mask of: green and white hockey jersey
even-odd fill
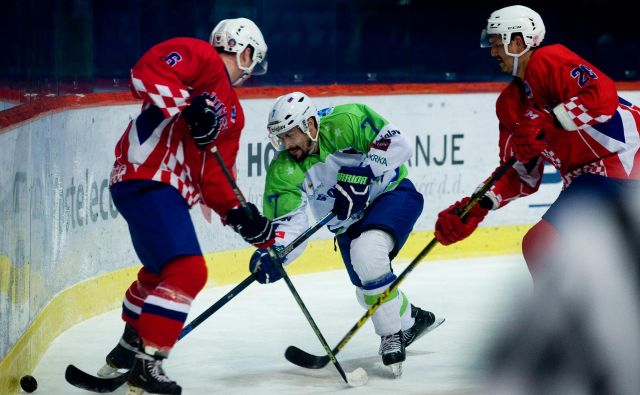
[[[286,246],[308,228],[307,205],[316,220],[324,216],[334,207],[334,188],[339,169],[343,166],[370,166],[375,178],[371,186],[369,202],[373,201],[379,195],[394,188],[408,174],[404,163],[411,157],[411,150],[408,142],[400,131],[381,116],[364,104],[346,104],[319,111],[319,133],[318,142],[319,152],[309,155],[302,162],[297,162],[285,151],[281,152],[271,162],[267,172],[263,203],[263,213],[276,224],[276,245]],[[340,234],[363,215],[359,213],[343,221],[333,218],[328,224],[329,231]],[[305,249],[303,245],[288,255],[287,262],[293,261]]]

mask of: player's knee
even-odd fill
[[[532,275],[544,265],[545,255],[545,251],[549,250],[553,241],[557,235],[557,231],[553,225],[545,220],[541,220],[528,231],[523,238],[522,243],[522,253],[529,270]]]
[[[354,269],[363,284],[375,281],[385,276],[391,272],[389,254],[392,250],[394,246],[393,238],[387,233],[381,230],[374,229],[363,232],[360,236],[352,241],[350,250],[351,262]]]
[[[178,289],[185,293],[189,297],[194,298],[202,289],[206,283],[208,273],[204,257],[200,256],[183,256],[175,259],[163,268],[162,273],[162,285],[165,286],[169,285],[171,288]]]

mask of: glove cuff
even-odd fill
[[[275,238],[273,238],[263,243],[255,245],[256,248],[261,249],[266,249],[270,247],[275,244]]]
[[[562,127],[564,129],[568,131],[573,131],[578,130],[578,126],[576,124],[573,120],[566,108],[564,103],[560,103],[552,110],[555,117]]]

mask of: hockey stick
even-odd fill
[[[73,365],[68,365],[65,372],[65,378],[67,382],[76,387],[90,391],[100,393],[106,393],[113,392],[128,380],[128,374],[124,373],[116,377],[106,378],[95,376],[85,372]],[[247,287],[256,280],[252,274],[251,274],[202,313],[183,328],[178,340],[183,338]],[[278,256],[282,260],[290,253],[303,243],[334,217],[334,213],[330,212],[301,234],[283,249],[279,251]]]
[[[341,349],[347,344],[356,333],[374,313],[385,299],[398,288],[400,284],[405,278],[434,247],[437,243],[435,236],[428,244],[411,262],[386,291],[382,293],[376,301],[347,333],[332,351],[333,355],[338,354]],[[292,363],[305,368],[314,369],[322,368],[328,364],[329,360],[328,356],[317,356],[309,353],[294,346],[289,346],[285,352],[285,358]],[[512,157],[497,169],[495,173],[488,179],[484,186],[474,193],[466,204],[458,214],[460,218],[464,218],[474,205],[478,203],[495,182],[503,176],[515,162],[516,158]]]
[[[328,360],[332,362],[347,385],[356,386],[364,385],[368,379],[366,372],[361,367],[352,372],[346,373],[336,358],[321,332],[291,281],[283,266],[277,263],[275,266],[286,283],[290,291],[326,352]],[[247,202],[217,149],[217,147],[213,147],[212,151],[216,158],[234,192],[243,209],[247,207]],[[281,258],[273,248],[268,247],[269,256],[277,262],[281,262]],[[324,218],[333,218],[333,213],[329,212]]]
[[[183,328],[179,338],[181,339],[198,326],[205,320],[213,314],[248,286],[255,280],[255,277],[251,274],[225,295]],[[307,240],[312,235],[332,219],[334,215],[331,211],[316,223],[301,234],[288,245],[278,252],[278,259],[283,260],[287,257],[286,256]]]
[[[65,378],[67,382],[76,387],[98,393],[109,393],[114,391],[125,383],[128,379],[128,375],[126,372],[116,377],[105,378],[92,375],[71,364],[65,369]],[[245,279],[207,309],[183,328],[178,339],[179,340],[188,334],[251,284],[255,279],[252,273]],[[294,250],[303,243],[331,220],[334,216],[333,212],[329,212],[316,223],[293,240],[293,241],[278,252],[278,257],[281,261]],[[225,166],[222,169],[228,171]],[[245,201],[243,197],[239,201]],[[240,192],[236,185],[237,192]]]

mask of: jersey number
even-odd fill
[[[171,67],[174,67],[176,64],[182,60],[182,56],[178,53],[177,52],[173,52],[171,53],[162,59]]]
[[[377,129],[371,119],[367,117],[364,120],[361,124],[360,126],[362,129],[366,129],[367,124],[376,134],[377,135],[380,131],[381,130]]]
[[[571,76],[576,79],[578,84],[581,88],[591,79],[596,79],[598,78],[597,74],[588,67],[584,65],[581,65],[571,70]]]

